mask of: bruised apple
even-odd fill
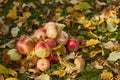
[[[45,42],[41,41],[37,43],[35,47],[35,53],[37,57],[42,58],[48,57],[50,53],[50,48],[49,47]]]
[[[72,39],[69,39],[66,45],[68,50],[70,51],[74,51],[78,50],[79,46],[79,42],[74,38],[70,38]]]
[[[42,71],[45,71],[49,69],[50,68],[50,64],[49,60],[48,60],[44,58],[45,59],[39,59],[37,62],[37,68]]]
[[[68,35],[65,31],[61,31],[57,38],[58,39],[56,39],[59,44],[63,43],[66,44],[68,40]]]
[[[46,37],[46,30],[44,28],[40,28],[38,29],[34,32],[33,37],[37,38],[38,39],[45,39]]]
[[[47,58],[50,62],[51,63],[55,64],[59,62],[59,60],[57,54],[53,51],[52,50],[50,54]]]
[[[56,47],[57,43],[56,43],[55,39],[53,39],[47,38],[49,39],[45,39],[46,44],[51,48],[52,48]]]
[[[33,41],[30,37],[26,36],[25,36],[21,38],[20,37],[19,42],[18,40],[16,47],[17,45],[17,50],[22,54],[26,54],[30,52],[28,51],[31,51],[34,47],[34,43]]]
[[[47,37],[55,39],[57,36],[58,31],[57,33],[57,27],[55,23],[53,22],[49,22],[45,24],[44,28],[46,29],[46,33]]]

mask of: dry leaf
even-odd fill
[[[87,41],[86,44],[88,46],[94,46],[100,43],[102,43],[97,39],[91,39]]]
[[[103,66],[97,61],[93,62],[92,61],[92,66],[97,69],[103,69]]]
[[[0,75],[0,80],[4,80],[4,76],[2,75]]]
[[[112,41],[108,41],[107,43],[103,43],[102,46],[107,49],[111,49],[114,45]]]
[[[8,79],[4,79],[7,80],[19,80],[16,78],[6,78]]]
[[[13,40],[9,41],[9,42],[4,44],[0,46],[0,48],[4,48],[7,47],[11,48],[15,47],[15,40]]]
[[[0,64],[0,73],[3,74],[9,74],[13,76],[17,77],[17,72],[15,70],[9,69],[8,69],[4,66]]]
[[[55,75],[57,76],[62,77],[66,75],[66,71],[64,70],[57,70],[59,71],[55,71],[50,74]]]
[[[9,32],[9,25],[3,24],[4,25],[0,25],[0,35],[7,35]]]
[[[9,12],[7,16],[8,17],[12,19],[17,19],[18,18],[17,14],[17,10],[16,7],[14,7],[10,10],[9,11]]]
[[[36,77],[35,80],[51,80],[49,75],[47,74],[41,74],[41,75]]]
[[[17,37],[18,36],[18,32],[21,30],[17,27],[13,28],[12,27],[11,33],[13,37]]]
[[[120,59],[120,52],[118,51],[113,51],[115,52],[111,52],[109,55],[108,59],[106,60],[111,61],[115,61],[119,59]]]
[[[74,10],[74,8],[70,6],[66,8],[67,13],[72,13]]]
[[[82,71],[83,70],[85,65],[85,61],[82,56],[82,55],[78,56],[77,56],[74,61],[75,67],[75,71],[76,69],[78,73]]]
[[[95,34],[91,32],[93,31],[91,31],[87,33],[87,37],[88,36],[92,38],[96,38],[99,37]]]
[[[113,74],[112,73],[107,71],[103,71],[100,75],[101,79],[104,80],[111,80],[113,78]]]
[[[96,51],[92,51],[90,54],[91,59],[92,58],[96,56],[98,54],[102,53],[102,50],[98,50]]]
[[[74,5],[80,2],[80,0],[72,0],[70,1],[69,2],[69,3],[74,4]]]
[[[24,12],[23,15],[24,17],[28,18],[32,15],[31,12],[27,11],[28,12]]]

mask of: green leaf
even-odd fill
[[[120,59],[120,51],[113,51],[115,52],[111,52],[107,60],[111,61],[115,61],[119,59]]]
[[[80,2],[80,5],[79,3],[81,10],[84,10],[92,8],[92,6],[87,2]]]

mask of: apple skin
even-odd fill
[[[70,51],[77,51],[79,47],[79,42],[74,38],[70,38],[72,39],[69,39],[66,45],[66,46],[69,52]]]
[[[20,52],[21,54],[25,54],[24,55],[30,52],[34,47],[34,43],[32,39],[28,36],[23,36],[25,37],[21,37],[18,41],[16,46],[19,53]]]
[[[46,34],[48,38],[56,39],[54,38],[56,38],[58,33],[56,24],[53,22],[50,22],[46,23],[44,27],[46,30]]]
[[[49,47],[45,42],[42,41],[38,42],[35,46],[35,53],[37,57],[42,58],[48,57],[50,53],[50,48]]]
[[[65,45],[67,43],[68,39],[68,35],[65,31],[61,31],[58,35],[58,36],[56,40],[58,44],[64,43]]]
[[[37,68],[42,71],[45,71],[49,69],[50,68],[50,64],[49,60],[48,60],[44,58],[45,59],[39,59],[37,62]]]
[[[49,63],[55,64],[59,63],[59,60],[57,54],[53,51],[51,51],[50,55],[46,58],[51,62]]]
[[[34,32],[32,37],[34,37],[41,40],[41,39],[45,39],[47,37],[46,34],[46,29],[42,28],[39,28]]]
[[[55,40],[56,39],[47,38],[49,39],[45,39],[46,44],[51,48],[53,48],[57,46],[57,44]]]

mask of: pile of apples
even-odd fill
[[[56,53],[53,48],[54,48],[60,45],[60,44],[64,44],[64,46],[63,46],[65,50],[64,53],[60,53],[63,54],[78,50],[79,46],[79,42],[73,37],[69,37],[67,33],[59,28],[61,27],[57,25],[57,24],[53,22],[49,22],[47,23],[42,27],[41,27],[34,32],[32,36],[24,36],[19,39],[16,45],[16,49],[12,49],[8,51],[8,55],[10,56],[11,60],[16,61],[21,59],[22,57],[22,55],[26,55],[30,54],[30,51],[34,51],[35,56],[40,59],[37,60],[36,66],[39,70],[44,71],[48,70],[50,68],[50,64],[55,64],[59,63],[59,59],[57,54]],[[36,43],[34,40],[35,38],[37,41]]]

